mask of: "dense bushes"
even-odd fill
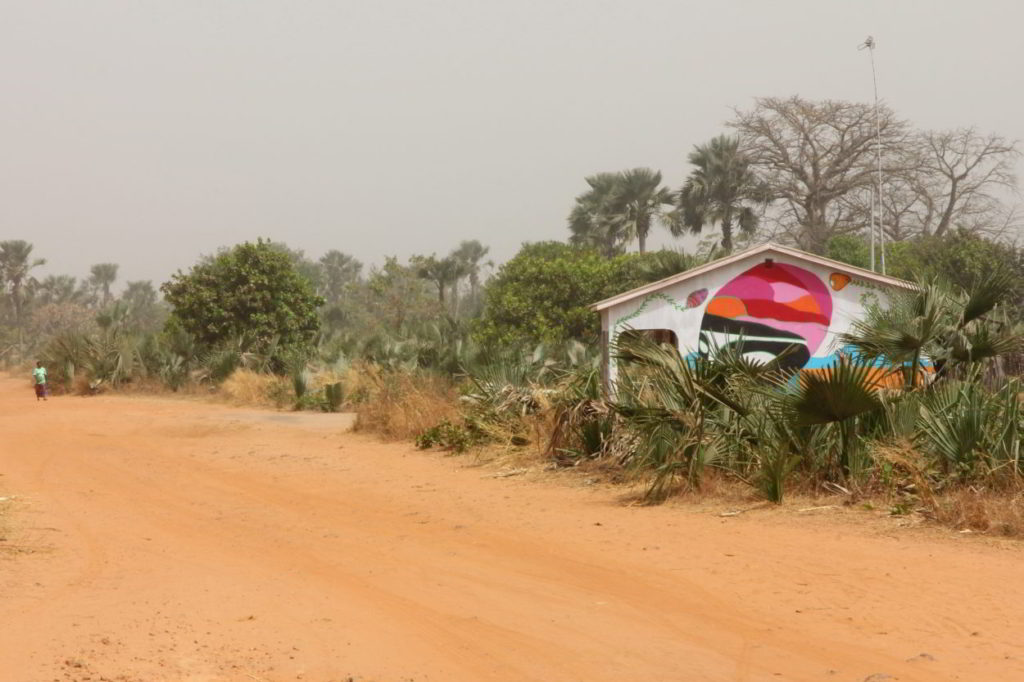
[[[1005,302],[1010,309],[1017,311],[1024,308],[1024,251],[1012,244],[985,238],[980,235],[959,230],[942,237],[922,236],[904,241],[886,244],[886,271],[888,275],[909,280],[931,280],[937,278],[951,286],[965,289],[994,270],[1011,274],[1008,280]],[[832,238],[828,246],[828,257],[867,269],[870,264],[870,243],[865,237],[853,235]],[[880,250],[875,257],[880,260]]]
[[[594,360],[578,345],[570,352],[513,356],[471,370],[464,388],[461,413],[423,431],[417,444],[460,451],[478,443],[528,444],[557,464],[569,466],[596,459],[645,481],[644,499],[655,503],[679,491],[699,489],[710,471],[741,481],[766,500],[780,502],[794,482],[802,490],[841,492],[850,498],[880,494],[890,498],[894,514],[916,510],[943,522],[970,518],[971,527],[980,528],[982,509],[1005,519],[990,524],[1001,532],[1024,532],[1024,525],[1015,524],[1024,490],[1024,464],[1020,452],[1024,423],[1021,380],[998,372],[1000,357],[1021,351],[1024,339],[1002,312],[1012,303],[1003,273],[989,272],[967,290],[948,284],[926,283],[885,310],[875,310],[842,340],[855,350],[830,368],[799,374],[781,371],[774,363],[754,364],[735,351],[722,351],[711,359],[685,360],[676,349],[636,338],[616,349],[621,371],[613,396],[601,394]],[[895,374],[906,378],[892,384],[877,369],[879,361],[896,365]],[[1005,500],[1004,508],[985,500],[984,491]]]

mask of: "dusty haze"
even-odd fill
[[[1014,138],[1024,138],[1022,8],[1017,2],[661,2],[414,0],[375,2],[176,0],[172,2],[0,0],[0,238],[27,238],[49,262],[41,273],[85,274],[91,262],[120,262],[120,279],[162,279],[220,246],[265,235],[317,255],[338,247],[372,264],[387,254],[445,252],[462,239],[479,238],[499,261],[512,255],[523,240],[564,239],[566,215],[586,173],[643,165],[659,168],[674,187],[686,175],[685,153],[721,130],[730,108],[762,95],[870,100],[871,76],[867,55],[855,48],[870,33],[876,37],[881,94],[898,112],[923,128],[973,125]]]

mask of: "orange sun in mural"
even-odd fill
[[[851,282],[852,278],[846,274],[833,272],[830,276],[829,280],[831,287],[834,291],[840,291],[844,288]]]

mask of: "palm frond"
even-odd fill
[[[882,407],[873,376],[874,366],[859,363],[842,355],[835,366],[800,374],[797,389],[788,395],[787,405],[794,415],[796,424],[807,425],[841,422]]]
[[[1012,290],[1014,283],[1014,276],[1006,270],[996,269],[975,284],[967,293],[967,299],[964,304],[960,322],[960,326],[962,327],[992,311],[1001,301],[1005,299],[1008,291]]]

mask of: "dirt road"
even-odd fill
[[[683,508],[628,508],[616,503],[615,492],[495,477],[466,458],[447,458],[338,431],[332,416],[263,414],[183,401],[125,398],[59,398],[38,405],[23,382],[2,380],[0,389],[0,494],[15,495],[14,529],[3,544],[30,547],[33,552],[0,556],[0,682],[129,680],[135,682],[372,681],[561,681],[970,680],[1024,680],[1024,555],[1017,546],[909,533],[887,534],[851,524],[787,523],[785,516],[751,514],[728,519]]]

